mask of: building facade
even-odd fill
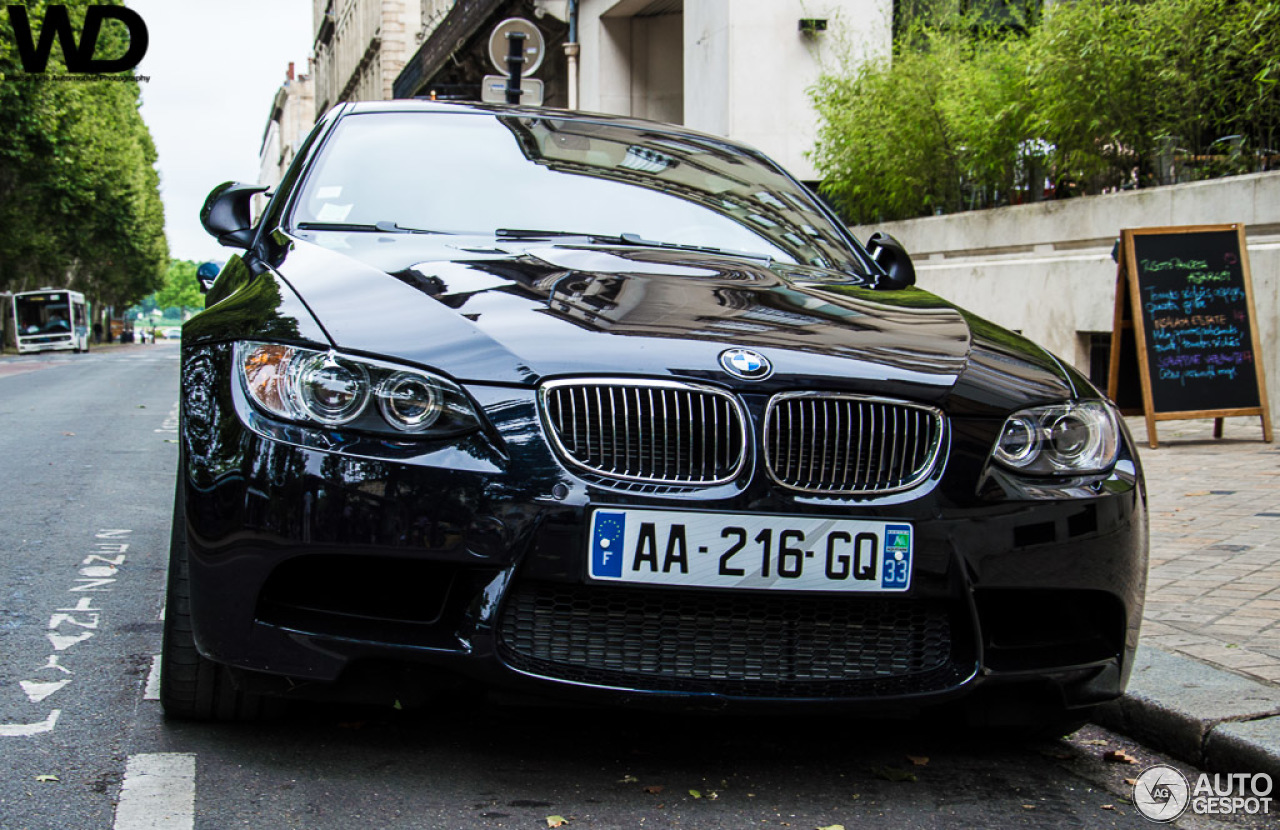
[[[260,169],[257,183],[273,187],[279,183],[305,137],[315,122],[315,86],[311,74],[296,74],[294,62],[289,62],[286,79],[275,95],[260,149]]]
[[[424,26],[450,4],[444,0],[313,0],[314,50],[317,118],[337,103],[345,101],[391,99],[394,80],[402,70],[416,43],[425,35]]]
[[[580,100],[583,109],[668,121],[751,144],[766,153],[803,181],[818,178],[806,155],[816,142],[817,118],[807,92],[825,68],[836,69],[843,62],[887,53],[892,39],[892,0],[584,0],[580,5],[581,73]]]
[[[396,97],[426,96],[477,98],[480,75],[495,72],[487,57],[488,38],[493,26],[507,17],[526,16],[542,30],[547,43],[546,61],[537,75],[547,85],[546,105],[563,107],[576,100],[578,109],[672,122],[755,145],[804,181],[817,177],[806,155],[814,143],[818,121],[807,92],[824,70],[889,52],[893,27],[893,0],[577,0],[465,0],[454,5],[413,54],[393,86]],[[576,84],[568,67],[571,54],[576,55]]]

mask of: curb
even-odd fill
[[[1141,741],[1180,760],[1211,771],[1265,773],[1280,781],[1280,687],[1262,683],[1154,647],[1139,645],[1126,696],[1102,707],[1093,718],[1095,723]]]

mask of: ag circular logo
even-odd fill
[[[1186,810],[1190,801],[1190,786],[1185,776],[1179,770],[1167,765],[1156,765],[1146,769],[1136,779],[1133,790],[1133,804],[1144,817],[1155,822],[1162,823],[1172,822],[1181,816]]]
[[[747,380],[761,380],[768,377],[772,372],[772,367],[769,361],[762,355],[754,351],[745,349],[730,349],[720,353],[719,360],[725,371],[736,377]]]

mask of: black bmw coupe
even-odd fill
[[[207,230],[241,250],[209,286],[207,307],[182,330],[181,435],[160,696],[169,716],[210,719],[253,718],[269,696],[326,697],[407,705],[442,689],[479,688],[587,703],[912,713],[942,705],[990,721],[1065,729],[1124,690],[1138,637],[1147,562],[1145,496],[1136,451],[1112,404],[1070,366],[1028,341],[916,288],[909,257],[891,237],[860,244],[821,201],[754,149],[673,126],[578,113],[423,102],[342,104],[318,123],[256,223],[249,207],[259,188],[227,183],[212,192],[202,213]]]

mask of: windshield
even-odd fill
[[[531,236],[530,231],[566,232],[607,237],[630,235],[648,241],[756,254],[785,262],[864,273],[867,267],[805,189],[756,156],[709,139],[588,121],[459,113],[368,113],[348,116],[341,121],[305,183],[292,217],[294,225],[310,229],[359,230],[415,230],[467,234]]]
[[[69,302],[67,293],[56,293],[19,296],[15,297],[14,302],[19,335],[66,333],[72,330],[71,322],[68,317],[69,309]]]

